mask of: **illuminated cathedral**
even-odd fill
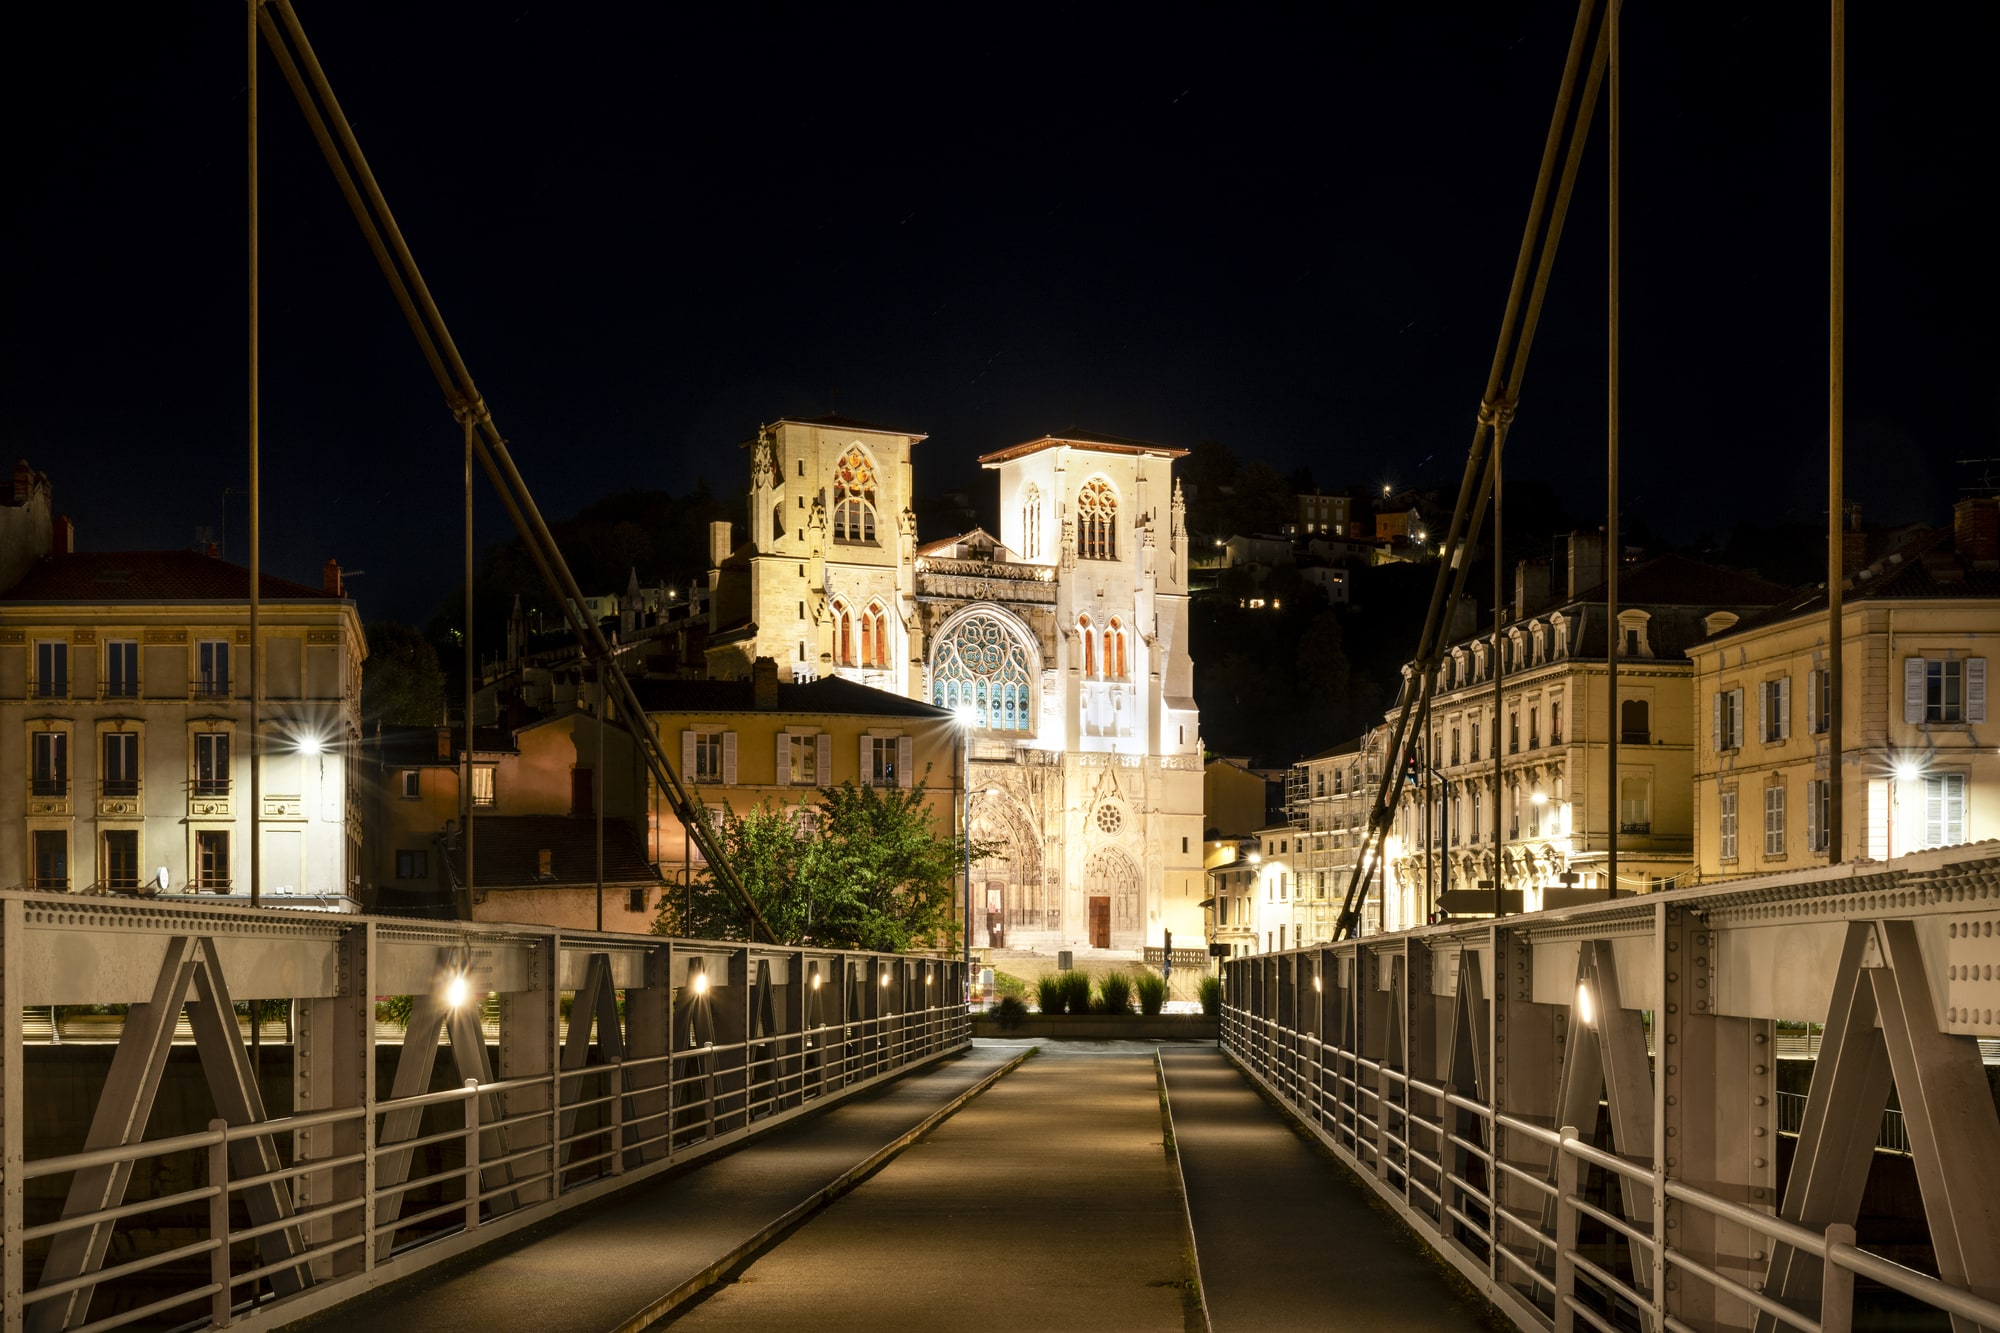
[[[794,681],[833,675],[952,710],[965,720],[972,836],[1002,849],[973,868],[973,945],[1005,949],[1093,949],[1131,955],[1175,932],[1184,948],[1202,939],[1202,753],[1188,645],[1188,532],[1173,463],[1185,450],[1088,434],[1042,437],[980,458],[1000,483],[1000,533],[980,529],[920,543],[912,507],[914,449],[925,437],[833,417],[779,419],[749,441],[750,521],[746,541],[721,524],[712,544],[710,676],[744,677],[757,657],[774,658]],[[928,774],[932,790],[958,792],[959,774]]]

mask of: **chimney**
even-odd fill
[[[322,566],[322,589],[325,594],[332,597],[345,597],[345,593],[341,570],[337,560],[330,558]]]
[[[1519,619],[1542,609],[1548,603],[1549,587],[1549,566],[1547,561],[1536,559],[1517,562],[1513,617]]]
[[[35,474],[33,469],[26,460],[18,460],[14,467],[11,484],[11,502],[16,505],[25,504],[31,496],[34,488]]]
[[[1469,595],[1462,595],[1450,608],[1447,615],[1442,642],[1446,644],[1456,643],[1472,635],[1477,628],[1478,614],[1475,599]]]
[[[1580,532],[1568,534],[1567,599],[1573,599],[1604,582],[1604,539],[1602,533]]]
[[[75,549],[75,532],[73,523],[67,516],[59,515],[53,520],[52,529],[51,555],[66,555],[73,554]]]
[[[753,697],[754,707],[761,711],[775,710],[778,705],[778,689],[777,666],[775,659],[768,657],[759,657],[754,660],[752,667]]]
[[[441,725],[436,728],[436,756],[440,759],[448,759],[452,758],[451,731],[449,725]]]
[[[733,547],[733,524],[728,521],[712,521],[709,526],[709,563],[711,568],[719,568],[729,556]]]
[[[2000,568],[2000,498],[1980,497],[1960,500],[1953,509],[1955,546],[1959,556],[1977,568]]]

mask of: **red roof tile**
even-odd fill
[[[143,551],[139,552],[88,552],[45,557],[15,586],[0,594],[0,601],[85,604],[160,601],[209,602],[247,600],[249,588],[248,568],[192,551]],[[319,587],[298,583],[260,571],[261,598],[276,601],[335,600]]]

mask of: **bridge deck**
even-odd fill
[[[302,1333],[375,1333],[387,1329],[420,1329],[428,1333],[488,1333],[504,1329],[532,1329],[539,1333],[610,1333],[710,1266],[729,1257],[759,1231],[906,1132],[1018,1053],[1008,1049],[985,1049],[942,1060],[884,1088],[770,1132],[745,1148],[501,1239],[292,1325]]]
[[[1218,1333],[1236,1330],[1463,1330],[1510,1327],[1503,1321],[1487,1322],[1489,1306],[1451,1279],[1399,1222],[1375,1205],[1365,1187],[1312,1147],[1216,1049],[1163,1051],[1162,1056],[1211,1327]]]
[[[1165,1154],[1153,1048],[1149,1043],[1051,1043],[906,1153],[672,1324],[673,1333],[728,1333],[795,1328],[866,1331],[974,1327],[1175,1333],[1201,1325],[1188,1274],[1185,1224],[1171,1161]]]

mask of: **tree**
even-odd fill
[[[376,622],[364,628],[369,651],[364,663],[361,709],[364,725],[418,726],[437,724],[444,706],[444,678],[435,649],[416,628],[390,622]]]
[[[963,863],[965,842],[934,831],[923,782],[906,789],[863,787],[849,781],[791,805],[766,801],[739,816],[726,808],[714,830],[728,863],[780,943],[889,952],[950,945],[958,939],[956,876]],[[681,903],[668,894],[654,926],[655,933],[718,939],[749,939],[748,915],[711,872],[703,870]],[[984,859],[994,848],[974,843],[974,859]]]

